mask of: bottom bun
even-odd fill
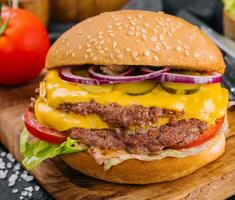
[[[203,150],[197,154],[185,157],[186,158],[173,158],[169,157],[162,159],[154,161],[142,161],[135,159],[127,160],[117,165],[111,167],[109,170],[105,171],[103,165],[98,165],[94,159],[86,152],[65,155],[61,156],[61,157],[68,165],[74,169],[79,171],[89,176],[103,180],[116,183],[133,184],[144,184],[160,182],[173,180],[190,174],[205,165],[211,162],[216,159],[223,154],[225,147],[225,130],[223,130],[223,133],[219,133],[207,147]]]

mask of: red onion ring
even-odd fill
[[[221,82],[222,78],[222,75],[218,73],[215,72],[211,74],[213,75],[202,76],[184,75],[180,74],[168,73],[163,73],[161,77],[161,82],[169,82],[194,84],[206,84],[217,83]]]
[[[142,81],[151,79],[155,79],[161,77],[162,73],[167,71],[170,69],[166,68],[162,69],[163,70],[154,71],[150,73],[142,75],[130,76],[113,76],[101,74],[97,72],[95,72],[94,66],[93,66],[88,69],[89,76],[99,81],[105,81],[111,84],[114,83],[130,83]]]
[[[72,71],[73,68],[71,67],[64,67],[59,70],[59,74],[60,78],[66,81],[71,82],[84,84],[93,85],[98,85],[108,83],[107,81],[101,81],[94,79],[73,74]]]
[[[214,72],[210,75],[202,76],[186,75],[182,74],[178,74],[167,72],[163,72],[161,78],[157,80],[161,82],[173,82],[178,83],[195,84],[204,84],[217,83],[221,82],[222,78],[222,75],[216,72]],[[145,73],[149,72],[150,73],[155,72],[155,71],[150,69],[146,67],[143,67],[142,69],[141,67],[141,71]]]

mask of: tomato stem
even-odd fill
[[[2,3],[0,1],[0,27],[2,24]]]
[[[7,28],[9,24],[11,12],[9,15],[4,23],[3,24],[2,15],[2,3],[0,3],[0,36],[4,33]],[[8,0],[8,6],[11,7],[12,6],[11,1],[12,0]]]

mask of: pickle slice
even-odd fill
[[[164,82],[166,83],[161,83],[160,85],[162,89],[170,93],[175,94],[192,94],[198,92],[200,88],[200,84],[186,84],[180,83]]]
[[[94,94],[98,95],[110,93],[114,88],[114,85],[112,84],[95,85],[82,84],[78,84],[79,87],[92,94]],[[85,77],[89,77],[89,75],[87,71],[87,69],[77,69],[73,71],[74,74]]]
[[[79,84],[79,87],[83,89],[92,94],[96,94],[98,95],[110,93],[114,88],[114,85],[113,84],[101,85],[91,85],[83,84]]]
[[[156,81],[153,81],[147,80],[145,81],[144,81],[133,83],[118,84],[115,86],[115,90],[118,90],[122,91],[127,94],[132,95],[142,95],[151,92],[156,86]]]

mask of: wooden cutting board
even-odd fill
[[[230,137],[227,141],[226,151],[224,155],[214,162],[202,168],[191,175],[174,181],[156,184],[141,186],[122,185],[105,182],[93,179],[79,173],[66,166],[59,158],[45,161],[37,168],[32,173],[33,175],[48,192],[58,200],[87,200],[108,199],[131,200],[164,199],[208,199],[224,199],[235,194],[235,137]],[[0,87],[0,139],[9,151],[20,161],[21,157],[19,151],[19,136],[23,126],[22,115],[29,103],[29,99],[33,94],[34,90],[41,78],[41,77],[30,84],[18,87]],[[230,129],[231,133],[235,133],[235,111],[230,110],[229,115]]]

